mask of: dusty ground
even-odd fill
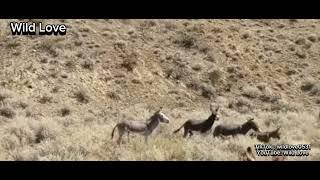
[[[288,143],[293,144],[304,143],[311,144],[311,153],[309,157],[288,157],[287,160],[320,160],[320,119],[319,115],[320,95],[320,20],[103,20],[34,20],[49,23],[63,23],[68,25],[67,36],[12,36],[8,24],[11,20],[0,20],[0,153],[0,160],[240,160],[240,154],[249,146],[254,146],[258,141],[247,136],[223,139],[213,138],[211,133],[202,135],[198,134],[187,140],[182,138],[182,133],[173,136],[172,131],[189,118],[206,118],[210,115],[209,104],[221,106],[221,119],[213,128],[220,123],[244,123],[248,117],[254,117],[263,130],[272,130],[281,125],[281,140],[271,140],[272,144]],[[170,124],[160,126],[152,136],[148,145],[144,145],[143,136],[132,135],[131,141],[119,147],[110,138],[111,131],[115,124],[125,118],[130,118],[143,121],[161,106],[165,107],[164,112],[171,120]]]

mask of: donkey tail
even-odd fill
[[[183,128],[185,124],[185,122],[181,127],[173,132],[174,134],[180,131],[182,127]]]
[[[118,126],[118,124],[113,128],[111,136],[111,140],[112,140],[114,136],[114,132],[115,130]]]

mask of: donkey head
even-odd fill
[[[169,123],[169,119],[162,111],[163,108],[162,107],[157,111],[156,112],[154,115],[157,119],[159,119],[160,122],[165,123]]]
[[[249,118],[247,122],[242,125],[242,127],[243,127],[249,130],[252,129],[255,131],[260,132],[261,132],[260,128],[258,126],[254,121],[254,118]]]
[[[280,127],[278,127],[278,128],[270,133],[270,137],[271,137],[275,138],[280,139],[280,131],[279,133]]]
[[[212,113],[210,117],[211,118],[213,118],[215,120],[219,120],[220,119],[218,113],[219,109],[219,105],[214,111],[212,104],[210,105],[210,109]]]

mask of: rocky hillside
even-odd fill
[[[189,140],[182,139],[179,135],[172,135],[172,130],[176,129],[188,118],[205,118],[210,114],[209,105],[221,106],[221,122],[243,123],[247,117],[254,117],[262,128],[268,130],[281,126],[282,138],[271,143],[310,143],[313,151],[309,157],[290,157],[289,160],[306,159],[310,160],[319,159],[320,147],[319,118],[320,92],[320,20],[151,20],[111,20],[107,19],[91,20],[33,20],[35,22],[67,24],[67,36],[12,36],[8,23],[13,20],[0,20],[0,109],[1,159],[18,160],[187,160],[239,160],[238,154],[248,146],[252,146],[259,142],[249,137],[236,137],[225,140],[199,135]],[[114,142],[110,140],[110,133],[115,124],[125,118],[143,120],[150,117],[161,105],[171,121],[169,125],[161,125],[155,134],[151,145],[145,146],[140,136],[132,135],[133,141],[124,144],[125,149],[119,149]]]

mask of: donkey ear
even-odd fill
[[[158,111],[158,112],[162,111],[163,107],[161,106]]]
[[[210,111],[213,112],[213,106],[214,105],[210,104]]]

